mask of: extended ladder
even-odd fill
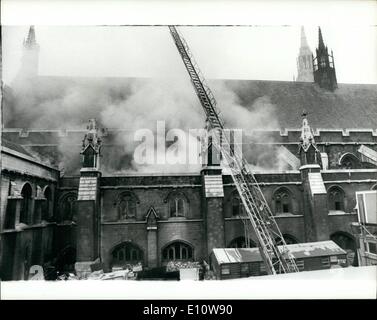
[[[242,153],[238,150],[239,146],[235,145],[233,151],[231,151],[230,144],[224,130],[224,123],[216,106],[217,104],[213,95],[192,55],[186,42],[173,25],[168,27],[191,79],[194,88],[210,124],[210,127],[219,133],[213,135],[213,141],[217,147],[230,170],[234,183],[237,189],[250,222],[257,237],[261,254],[269,274],[299,272],[293,257],[288,250],[284,239],[273,216],[261,190],[254,176],[250,170],[247,162],[241,155]],[[278,247],[275,239],[281,239],[281,245]]]

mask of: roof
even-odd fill
[[[334,255],[344,255],[347,253],[336,244],[332,241],[320,241],[322,242],[301,243],[297,244],[293,244],[287,245],[287,247],[294,257],[296,259],[312,257],[316,257]],[[219,264],[238,263],[259,262],[263,261],[258,248],[214,248],[213,252]],[[283,247],[279,246],[280,250]]]
[[[20,153],[27,156],[32,157],[34,157],[20,145],[9,141],[3,138],[2,141],[2,147],[5,147],[12,150]]]
[[[296,128],[301,126],[301,115],[303,110],[307,110],[309,123],[312,128],[377,128],[377,84],[338,84],[338,89],[332,92],[320,88],[316,84],[307,82],[269,81],[247,80],[225,80],[226,86],[234,91],[238,97],[241,104],[252,110],[259,106],[254,103],[258,98],[263,98],[268,102],[275,106],[275,112],[280,128]]]
[[[216,98],[221,109],[228,108],[228,112],[222,112],[229,125],[241,117],[232,118],[240,106],[256,113],[254,119],[261,119],[265,121],[256,121],[251,125],[266,128],[266,122],[270,122],[273,129],[300,128],[302,123],[301,115],[303,110],[307,110],[309,123],[312,128],[336,128],[340,129],[351,128],[377,128],[377,84],[338,84],[338,89],[332,92],[319,88],[317,84],[306,82],[245,80],[208,80],[209,84]],[[104,104],[112,105],[127,101],[130,96],[141,90],[155,90],[169,93],[174,100],[183,95],[193,95],[186,102],[187,108],[193,108],[193,114],[201,109],[193,106],[194,103],[200,104],[196,98],[194,89],[190,87],[190,82],[183,79],[169,78],[102,78],[39,76],[34,81],[27,83],[27,87],[14,85],[4,101],[12,104],[13,108],[4,108],[7,127],[13,127],[60,128],[69,125],[80,126],[89,118],[98,118],[104,108]],[[140,105],[140,109],[145,107],[145,103]],[[70,110],[69,114],[62,109]],[[51,117],[44,113],[51,113]]]

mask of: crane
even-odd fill
[[[250,170],[249,165],[243,157],[237,145],[230,147],[230,143],[225,132],[224,122],[218,109],[216,100],[200,70],[186,42],[175,26],[169,26],[170,33],[179,52],[186,69],[190,77],[193,86],[205,113],[211,129],[215,132],[212,138],[212,142],[220,152],[222,157],[229,168],[234,183],[236,187],[248,218],[248,222],[250,222],[258,240],[260,252],[264,262],[268,274],[299,272],[293,256],[289,251],[282,235],[259,185],[254,175]],[[278,246],[276,239],[280,239],[280,245]]]

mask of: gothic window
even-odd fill
[[[76,219],[77,209],[77,204],[76,202],[77,198],[76,194],[71,193],[65,196],[61,203],[60,208],[60,217],[62,221],[73,221]]]
[[[231,204],[232,202],[232,215],[235,216],[240,216],[244,214],[244,208],[242,202],[240,198],[237,190],[232,193]]]
[[[180,193],[174,193],[169,196],[169,213],[170,217],[185,217],[186,215],[188,205],[187,200],[183,193],[178,192]]]
[[[232,200],[232,212],[233,216],[236,216],[241,215],[241,208],[242,204],[239,198],[238,197],[234,197]]]
[[[128,192],[127,193],[123,193],[120,197],[118,203],[118,216],[119,220],[122,220],[136,217],[136,199],[135,197],[132,193]]]
[[[284,188],[281,188],[275,192],[273,199],[274,199],[275,211],[275,215],[287,213],[292,213],[292,197],[290,191]]]
[[[21,192],[22,198],[20,216],[20,223],[28,224],[29,223],[29,219],[32,203],[32,189],[29,183],[26,183],[23,188]]]
[[[344,200],[345,202],[345,196],[343,190],[337,187],[332,187],[328,192],[328,200],[329,210],[332,211],[344,211],[345,209]]]
[[[170,260],[184,260],[188,261],[193,259],[193,250],[191,246],[185,243],[178,241],[176,241],[163,249],[163,260],[167,261]]]
[[[92,168],[96,166],[95,159],[96,152],[95,151],[93,148],[89,146],[84,152],[83,155],[83,167],[87,167]]]
[[[359,167],[358,163],[359,161],[357,157],[351,154],[347,154],[342,157],[341,156],[340,164],[342,168],[347,169],[354,169]]]
[[[137,246],[132,243],[128,242],[119,245],[115,247],[115,248],[112,252],[112,262],[113,266],[116,265],[121,266],[127,264],[135,264],[143,261],[143,251]]]

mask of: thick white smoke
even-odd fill
[[[5,113],[7,127],[13,127],[49,129],[85,129],[88,118],[97,118],[100,127],[127,130],[117,135],[111,140],[104,138],[104,145],[117,145],[117,147],[104,149],[103,170],[105,174],[128,172],[190,172],[200,170],[197,165],[184,164],[162,165],[140,165],[134,161],[133,156],[136,145],[132,138],[136,129],[151,129],[157,139],[156,123],[164,120],[167,131],[171,129],[181,129],[186,130],[204,128],[205,116],[187,75],[182,79],[162,78],[158,79],[106,78],[83,78],[49,77],[23,78],[21,74],[14,82],[10,107]],[[258,97],[247,105],[241,104],[235,91],[227,86],[226,82],[217,80],[209,82],[228,128],[249,130],[254,129],[275,129],[279,127],[276,115],[276,107],[267,96]],[[281,168],[276,150],[272,147],[252,148],[245,142],[244,153],[255,167],[275,169]],[[79,160],[80,145],[73,146],[63,139],[59,146],[60,166],[68,169],[74,167],[77,171],[80,165]],[[192,136],[188,140],[192,150],[200,149],[197,138]],[[273,142],[265,136],[258,137],[254,136],[252,140],[262,142]],[[182,149],[182,142],[178,140],[175,144]],[[43,159],[49,159],[48,155],[38,155]],[[162,149],[156,148],[156,158]]]

